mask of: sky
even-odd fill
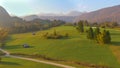
[[[22,16],[34,14],[47,13],[67,13],[71,11],[76,11],[85,12],[89,12],[97,10],[102,8],[118,5],[120,5],[120,0],[0,0],[0,6],[4,7],[8,12],[9,14],[18,16]]]

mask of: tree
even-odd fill
[[[66,32],[65,37],[68,38],[69,36],[68,32],[67,34]]]
[[[94,39],[97,40],[97,35],[101,34],[100,33],[100,31],[99,27],[96,27],[94,33]]]
[[[0,39],[1,47],[4,47],[6,39],[8,35],[8,30],[6,29],[2,29],[1,27],[0,32]],[[1,63],[1,59],[2,59],[0,56],[0,61]]]
[[[89,24],[87,20],[84,21],[84,26],[89,26]]]
[[[56,36],[57,34],[56,30],[55,29],[53,35]]]
[[[92,28],[91,26],[87,32],[87,38],[90,39],[94,39],[94,33]]]
[[[104,30],[102,34],[101,32],[98,36],[97,34],[97,42],[101,44],[109,44],[111,42],[111,38],[110,33],[109,31]]]
[[[109,31],[106,31],[105,43],[111,43],[111,36]]]
[[[78,23],[77,30],[81,33],[85,32],[84,31],[84,28],[83,21],[79,21]]]
[[[8,35],[8,30],[6,29],[0,29],[0,39],[1,47],[4,47],[6,39],[7,39]]]
[[[97,25],[98,27],[98,23],[96,22],[91,25],[96,27]]]

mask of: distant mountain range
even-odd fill
[[[31,21],[36,19],[51,20],[56,20],[54,19],[58,20],[62,20],[68,22],[78,22],[80,20],[87,20],[92,23],[96,22],[100,23],[102,22],[111,21],[120,23],[120,5],[115,6],[101,9],[96,11],[85,13],[87,12],[80,13],[82,12],[74,11],[64,14],[56,14],[48,13],[50,14],[45,14],[31,15],[19,18],[20,17],[11,17],[8,13],[4,8],[0,6],[0,26],[11,26],[12,24],[12,23],[16,22],[20,22]]]
[[[25,20],[30,21],[34,19],[38,19],[36,18],[40,19],[42,19],[46,20],[44,19],[51,20],[62,20],[68,22],[73,22],[75,18],[83,14],[82,12],[74,11],[64,14],[60,13],[60,14],[46,13],[42,13],[37,15],[32,15],[21,17]]]
[[[85,12],[73,11],[66,13],[57,13],[59,14],[51,13],[41,13],[37,15],[39,16],[79,16],[84,13],[87,13]]]
[[[76,21],[83,20],[87,20],[92,23],[96,22],[101,23],[102,22],[111,21],[120,23],[120,5],[115,6],[106,8],[105,8],[95,11],[84,14],[81,15],[74,20]]]

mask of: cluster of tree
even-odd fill
[[[57,39],[68,38],[69,36],[69,34],[67,33],[64,35],[59,34],[55,31],[57,30],[54,30],[53,34],[49,34],[48,32],[44,34],[44,37],[47,39]]]
[[[107,28],[112,28],[119,27],[120,25],[116,22],[104,22],[99,24],[102,28],[109,27]]]
[[[119,25],[118,22],[99,22],[91,23],[86,20],[81,20],[77,23],[72,24],[75,26],[76,25],[80,22],[82,22],[84,26],[88,26],[99,27],[105,28],[106,27],[111,28],[120,27],[120,23]]]
[[[102,32],[101,33],[99,27],[96,27],[95,30],[95,32],[91,26],[89,29],[90,30],[85,31],[87,32],[87,38],[91,40],[96,40],[97,43],[102,44],[107,44],[111,43],[111,39],[110,32],[106,30],[105,30]]]
[[[81,20],[77,23],[74,23],[74,26],[78,26],[75,28],[81,33],[82,33],[86,30],[84,30],[84,26],[89,26],[89,24],[87,20]]]
[[[56,20],[52,21],[48,20],[34,19],[36,20],[29,21],[25,21],[21,22],[20,20],[20,22],[18,21],[11,24],[14,24],[10,27],[9,28],[10,32],[13,33],[20,33],[31,32],[40,30],[44,30],[49,28],[59,26],[65,24],[65,22],[64,21]]]
[[[95,22],[97,23],[91,23],[90,25],[92,26],[106,28],[104,27],[112,28],[119,27],[120,25],[116,22],[105,22],[99,23]]]
[[[103,32],[100,32],[100,28],[98,27],[98,25],[95,26],[94,29],[91,27],[86,32],[87,32],[87,38],[91,40],[96,40],[97,43],[99,43],[99,44],[107,44],[111,42],[111,36],[110,36],[110,32],[106,30],[103,31]],[[84,26],[92,26],[91,24],[89,25],[87,21],[84,21],[82,20],[77,23],[77,28],[75,28],[81,33],[85,32],[85,30],[84,30]],[[94,30],[94,29],[96,29]],[[114,23],[115,24],[115,23]]]

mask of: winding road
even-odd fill
[[[21,59],[31,61],[35,62],[42,63],[50,65],[57,66],[63,68],[76,68],[71,66],[60,64],[52,62],[44,61],[39,60],[30,58],[28,58],[17,56],[10,55],[10,53],[0,48],[0,52],[1,50],[4,54],[5,52],[5,56],[13,58]]]

